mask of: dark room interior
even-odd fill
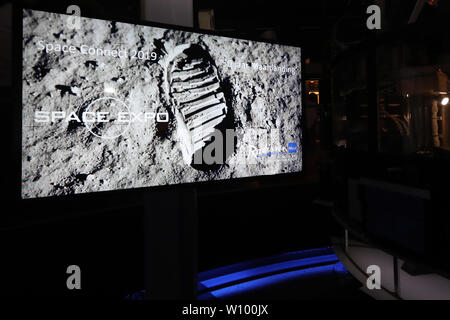
[[[5,119],[1,128],[5,143],[1,184],[3,206],[0,217],[1,268],[0,295],[18,297],[108,298],[114,301],[149,300],[189,301],[173,307],[175,315],[185,315],[183,308],[232,301],[246,303],[309,300],[450,300],[450,204],[448,182],[450,178],[450,109],[449,100],[450,48],[449,29],[450,1],[443,0],[360,0],[274,1],[199,0],[67,1],[0,1],[0,99]],[[130,119],[122,120],[123,112],[110,119],[101,118],[114,109],[127,111]],[[209,157],[221,160],[211,164],[205,154],[214,148]],[[264,148],[264,133],[270,135],[268,148]],[[242,316],[256,313],[246,310]]]

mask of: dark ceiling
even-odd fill
[[[380,4],[384,1],[364,0],[331,0],[293,1],[279,0],[275,1],[209,0],[193,0],[198,9],[214,9],[216,29],[238,35],[257,37],[265,30],[270,29],[275,30],[279,41],[301,46],[306,49],[305,54],[319,61],[330,54],[329,46],[333,35],[342,41],[351,42],[361,40],[367,32],[366,20],[369,15],[366,12],[368,6],[376,2]],[[383,20],[383,31],[401,28],[406,26],[417,0],[384,0],[385,6],[382,10]],[[436,21],[448,21],[448,13],[450,13],[450,1],[440,0],[437,7],[426,4],[423,9],[417,22],[432,28]]]
[[[353,43],[363,39],[367,32],[366,23],[367,16],[366,9],[371,4],[384,2],[379,0],[315,0],[311,1],[299,0],[295,1],[281,0],[272,1],[262,0],[193,0],[195,17],[197,10],[208,9],[214,9],[216,29],[225,34],[238,37],[247,37],[258,39],[265,30],[274,30],[277,36],[277,41],[283,43],[302,46],[305,56],[319,61],[330,57],[332,41],[334,37],[343,42]],[[120,20],[139,19],[141,6],[139,0],[132,0],[117,2],[102,0],[62,0],[57,2],[46,0],[25,0],[24,3],[37,6],[51,11],[64,12],[66,7],[71,4],[78,4],[86,15]],[[382,12],[383,18],[383,31],[405,27],[417,0],[384,0],[385,6]],[[417,21],[427,28],[433,29],[438,21],[439,28],[448,30],[448,17],[450,13],[450,0],[439,0],[437,8],[426,4]],[[443,33],[439,29],[436,33]]]

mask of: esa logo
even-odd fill
[[[288,153],[297,153],[297,143],[289,143],[288,146]]]

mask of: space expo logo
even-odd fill
[[[67,123],[72,122],[83,124],[88,129],[90,133],[99,138],[106,139],[115,139],[121,136],[127,132],[132,124],[137,122],[144,123],[155,120],[160,123],[164,123],[169,121],[169,114],[166,112],[159,113],[151,112],[131,112],[131,109],[120,99],[113,97],[103,97],[92,101],[85,109],[70,112],[60,111],[35,111],[34,120],[37,123],[55,123],[63,121]]]

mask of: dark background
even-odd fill
[[[342,48],[371,37],[365,25],[367,17],[366,7],[374,1],[335,0],[299,1],[204,1],[194,1],[194,14],[203,9],[214,9],[216,30],[224,35],[266,40],[266,31],[271,31],[278,42],[301,46],[305,62],[304,79],[321,79],[319,113],[321,117],[320,124],[305,132],[304,151],[305,171],[301,174],[196,185],[198,216],[198,270],[202,271],[237,262],[297,250],[330,246],[330,234],[341,234],[328,210],[314,203],[318,199],[332,199],[334,194],[331,165],[332,125],[329,117],[331,97],[328,69],[332,60],[341,53]],[[11,121],[3,122],[2,128],[5,147],[3,156],[2,193],[3,208],[0,219],[1,277],[0,295],[106,295],[120,298],[144,288],[144,198],[152,189],[73,196],[25,201],[19,200],[20,171],[18,164],[20,145],[17,140],[18,124],[17,113],[8,109]],[[115,2],[92,0],[88,1],[27,1],[30,5],[54,12],[64,12],[68,4],[78,4],[87,16],[119,20],[135,20],[140,18],[140,1]],[[391,0],[386,15],[390,31],[403,28],[415,3],[411,0]],[[65,287],[66,269],[69,264],[80,265],[82,272],[82,293],[69,292]],[[0,87],[1,106],[10,108],[14,100],[12,86]],[[445,12],[426,8],[419,21],[424,24],[437,17],[442,18]],[[162,189],[170,193],[179,187]],[[21,40],[15,35],[11,41]],[[444,9],[449,4],[442,1]]]

